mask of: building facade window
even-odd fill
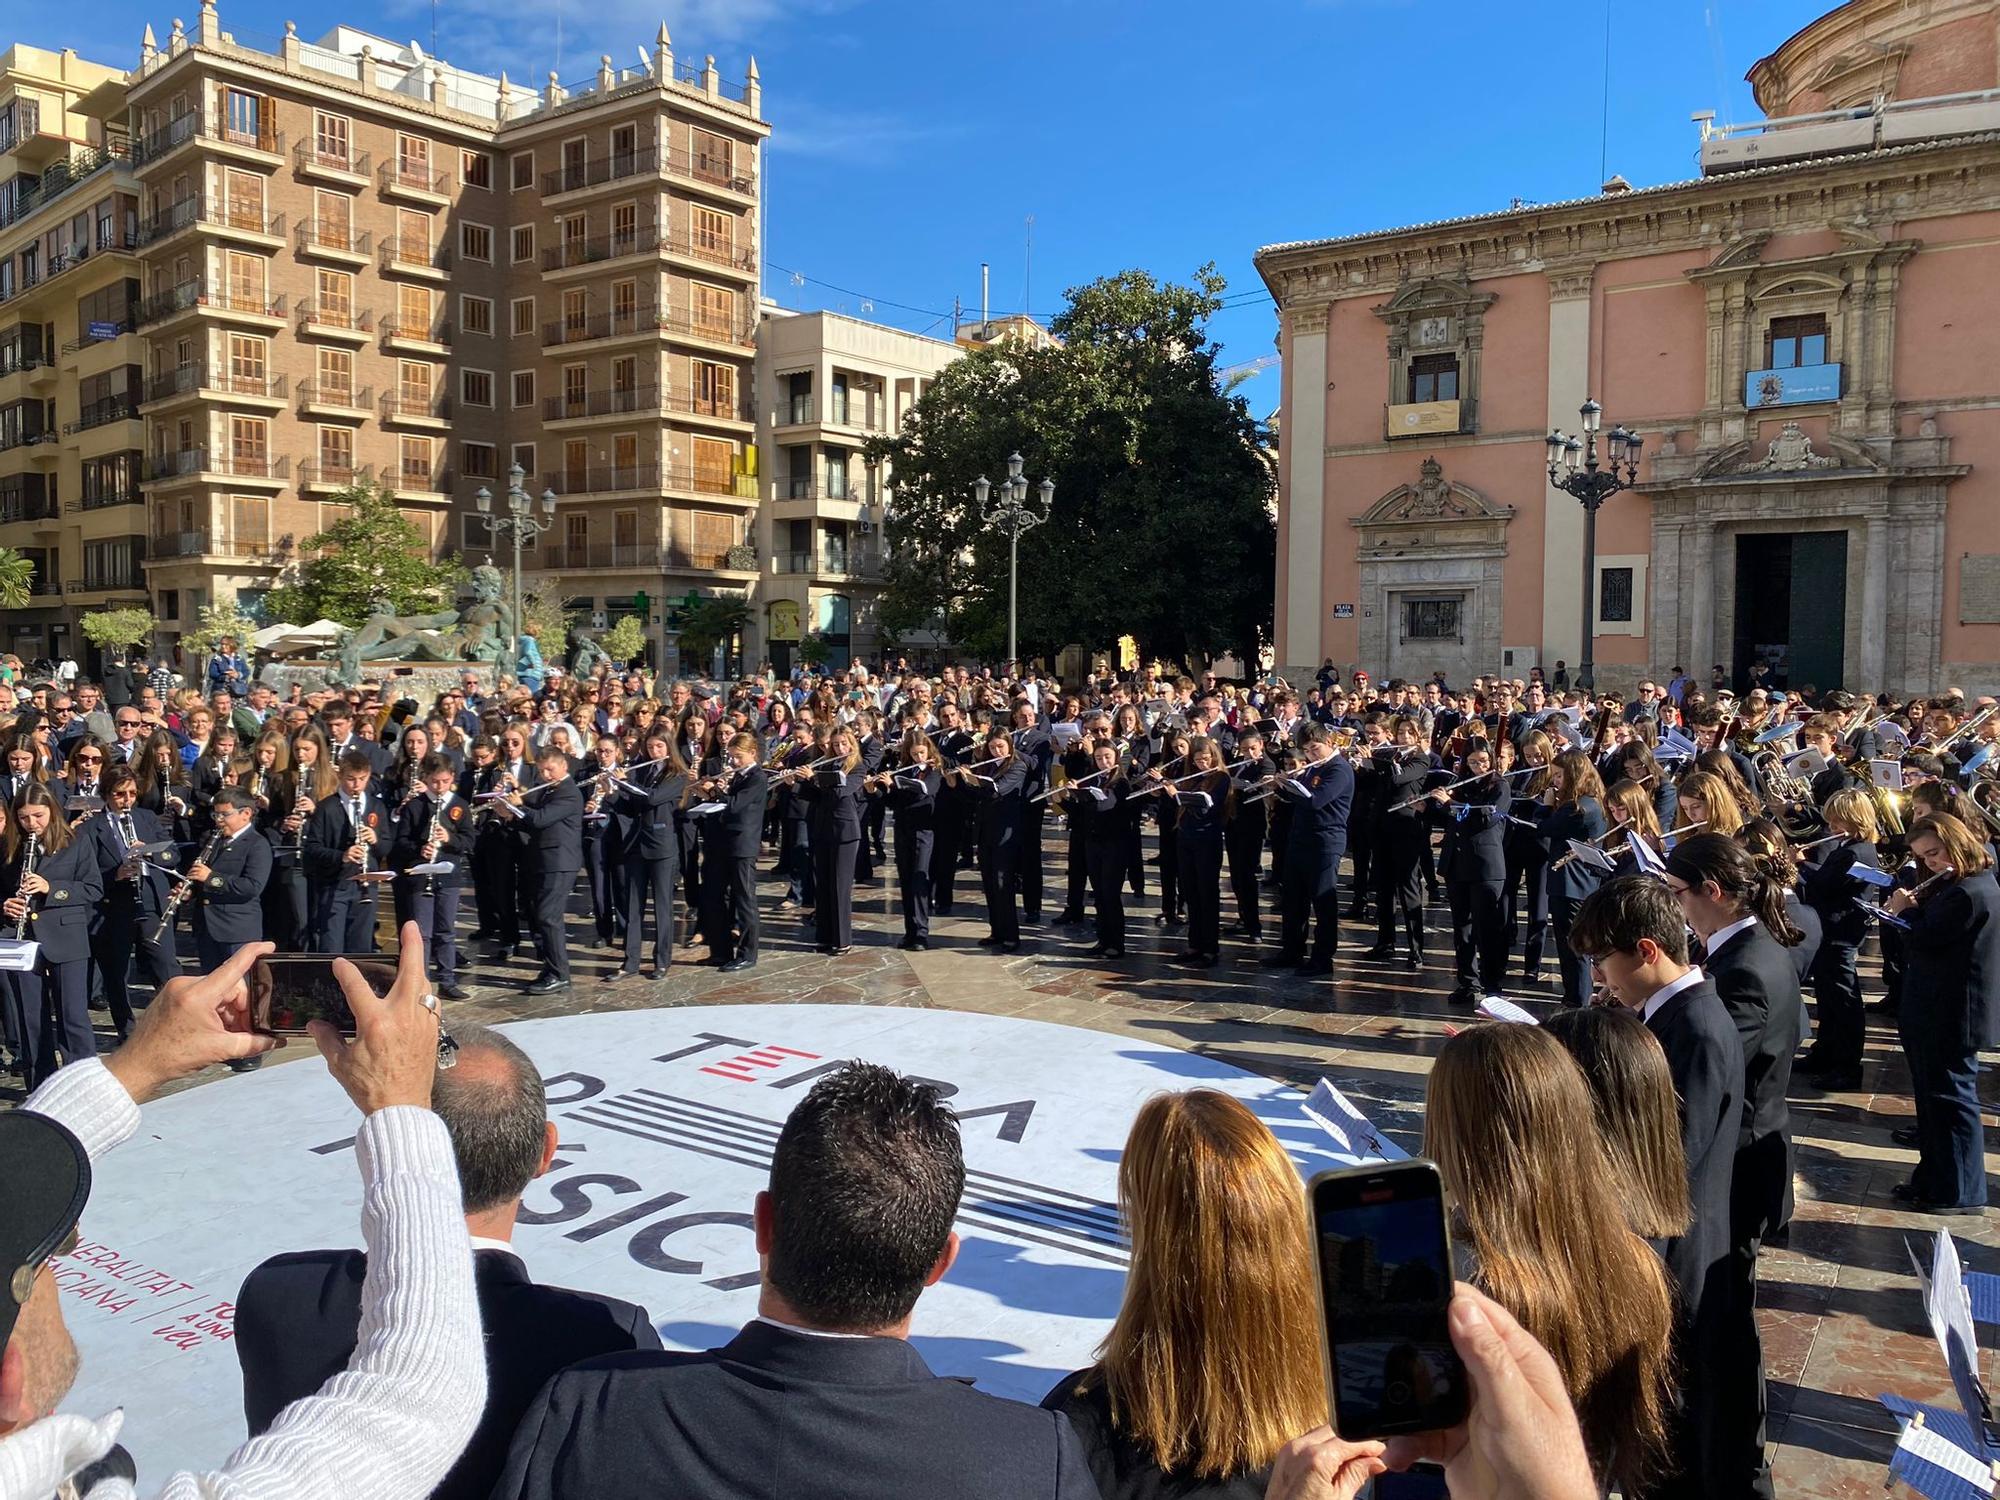
[[[534,187],[535,161],[532,151],[514,153],[510,158],[510,180],[512,191],[522,191]]]
[[[494,404],[493,374],[487,370],[463,369],[461,373],[461,399],[467,406],[490,407]]]
[[[314,146],[316,159],[323,165],[343,170],[350,169],[352,164],[351,141],[351,122],[348,117],[315,110],[315,129]]]
[[[510,255],[512,263],[518,264],[532,260],[535,253],[535,227],[531,224],[512,227],[510,238]]]
[[[531,407],[535,400],[535,372],[530,370],[512,372],[511,381],[511,405],[515,408]]]
[[[1633,616],[1634,594],[1634,570],[1629,567],[1611,567],[1600,570],[1600,592],[1597,620],[1606,623],[1631,623]]]
[[[466,187],[488,190],[492,189],[492,159],[488,153],[466,150],[461,153],[461,168],[463,181]]]
[[[510,306],[510,331],[515,336],[529,336],[535,332],[536,302],[534,296],[512,299]]]
[[[1459,392],[1459,364],[1456,354],[1419,355],[1411,361],[1409,380],[1409,401],[1413,403],[1456,400]]]
[[[1768,326],[1766,338],[1766,369],[1784,369],[1817,366],[1827,363],[1828,325],[1824,315],[1774,317]]]
[[[488,443],[465,442],[461,444],[460,452],[461,467],[465,476],[487,478],[495,477],[495,446]]]
[[[460,296],[460,318],[464,331],[469,334],[490,336],[493,331],[493,303],[490,298],[470,296]]]
[[[460,250],[466,259],[479,262],[491,262],[493,255],[493,232],[490,226],[469,222],[460,223]]]
[[[1457,640],[1459,635],[1461,598],[1455,596],[1439,598],[1407,598],[1402,601],[1403,635],[1406,640]]]

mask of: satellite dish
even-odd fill
[[[647,49],[643,45],[636,48],[639,55],[641,68],[650,77],[653,72],[653,60]]]
[[[408,44],[416,62],[421,63],[425,60],[425,54],[420,44],[413,39]]]

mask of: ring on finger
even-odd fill
[[[439,1010],[440,1004],[438,996],[434,993],[427,992],[420,997],[420,1003],[423,1008],[435,1015]]]

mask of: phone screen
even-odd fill
[[[349,1003],[331,968],[337,957],[345,957],[355,965],[375,995],[386,997],[396,982],[396,963],[379,955],[269,954],[255,961],[247,978],[252,1029],[272,1035],[297,1035],[305,1033],[309,1020],[325,1020],[343,1035],[354,1035],[356,1025]]]
[[[1442,1182],[1433,1163],[1419,1160],[1323,1173],[1313,1179],[1310,1191],[1330,1391],[1337,1430],[1348,1441],[1452,1427],[1466,1419],[1468,1391],[1464,1370],[1450,1342],[1447,1315],[1455,1281],[1444,1215]]]

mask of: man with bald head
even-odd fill
[[[557,1129],[548,1118],[544,1087],[533,1062],[511,1040],[486,1027],[454,1022],[459,1061],[434,1077],[431,1106],[447,1127],[456,1157],[475,1262],[475,1279],[488,1365],[488,1401],[469,1445],[433,1494],[434,1500],[488,1500],[520,1419],[547,1380],[576,1362],[605,1354],[662,1347],[645,1310],[615,1299],[534,1282],[510,1241],[528,1183],[547,1172],[557,1149]],[[360,1250],[324,1250],[276,1256],[250,1272],[236,1304],[235,1345],[244,1377],[245,1414],[250,1437],[264,1433],[288,1402],[314,1392],[350,1361],[356,1345],[366,1258]]]

